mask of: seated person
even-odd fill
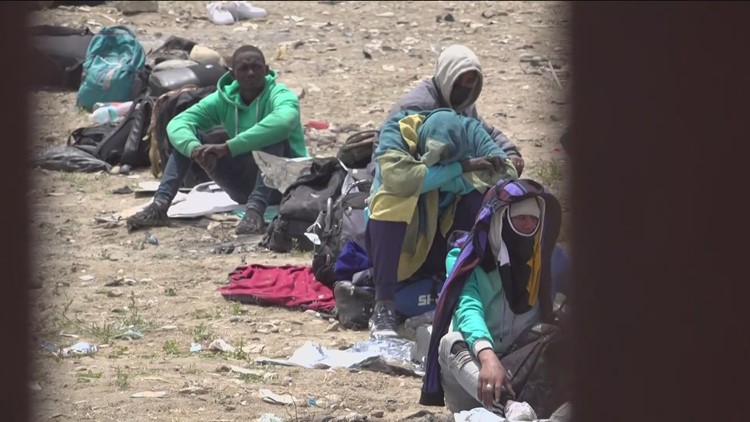
[[[503,390],[512,398],[514,394],[510,376],[499,360],[522,333],[539,322],[549,321],[552,314],[552,302],[555,294],[550,275],[551,259],[560,228],[561,212],[559,202],[539,185],[527,180],[503,181],[487,193],[485,203],[470,234],[461,236],[456,232],[457,241],[447,257],[448,278],[441,293],[435,319],[420,404],[445,404],[453,413],[483,407],[501,414],[505,403],[499,402]]]
[[[500,131],[480,117],[475,104],[481,93],[483,86],[483,76],[479,60],[473,51],[462,45],[453,45],[446,48],[440,55],[437,61],[435,73],[431,79],[421,82],[408,93],[400,99],[390,111],[387,121],[396,114],[406,110],[419,111],[427,111],[442,108],[451,108],[458,114],[478,119],[489,135],[506,154],[510,158],[520,178],[524,167],[524,161],[517,147]],[[376,148],[379,141],[377,135],[374,141]],[[375,158],[373,154],[373,163]]]
[[[264,214],[268,205],[280,203],[281,193],[266,186],[252,155],[252,151],[261,151],[283,157],[308,157],[301,121],[298,97],[284,85],[276,82],[277,74],[267,66],[262,52],[254,46],[242,46],[233,53],[232,69],[218,81],[217,90],[172,119],[167,128],[168,137],[174,149],[167,162],[161,182],[152,204],[127,220],[129,230],[168,225],[167,212],[193,161],[199,164],[213,180],[236,202],[246,206],[246,214],[236,229],[237,234],[262,234],[265,226]],[[202,145],[197,133],[206,131],[220,125],[228,132],[230,139],[224,143]]]
[[[504,151],[498,147],[478,120],[460,115],[450,109],[439,109],[431,112],[403,112],[396,115],[384,125],[376,152],[375,177],[365,213],[366,222],[365,243],[368,256],[373,265],[372,274],[375,287],[376,304],[369,324],[371,337],[395,337],[398,324],[394,309],[395,291],[398,283],[416,274],[445,274],[446,239],[453,230],[469,230],[481,206],[484,192],[496,184],[498,180],[516,178],[516,171]]]

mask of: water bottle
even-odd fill
[[[114,107],[110,106],[104,106],[96,109],[91,115],[91,122],[98,124],[103,124],[113,122],[115,122],[119,116],[118,117],[117,111]]]
[[[126,114],[130,109],[132,105],[132,101],[121,103],[97,103],[91,116],[91,121],[97,124],[113,123]]]

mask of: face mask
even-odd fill
[[[454,86],[450,96],[451,107],[456,107],[461,105],[468,99],[472,92],[473,88],[467,88],[459,86]]]

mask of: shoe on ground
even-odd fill
[[[236,235],[255,235],[264,234],[266,229],[265,221],[263,215],[254,209],[247,209],[245,215],[236,228]]]
[[[398,337],[397,331],[398,327],[398,321],[394,310],[384,304],[376,304],[373,314],[369,322],[370,335],[372,339],[391,338]]]
[[[146,228],[167,226],[169,223],[169,219],[167,215],[167,208],[155,202],[153,202],[141,211],[130,217],[125,221],[129,231]]]

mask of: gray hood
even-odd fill
[[[439,89],[444,102],[459,113],[475,103],[480,95],[483,85],[483,76],[478,57],[468,47],[461,45],[453,45],[446,48],[440,55],[436,65],[435,82]],[[450,99],[454,84],[460,75],[466,71],[477,71],[479,76],[476,84],[469,98],[461,104],[456,105],[450,103]]]

